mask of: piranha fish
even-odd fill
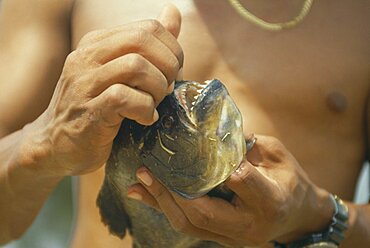
[[[135,175],[137,169],[144,164],[167,188],[186,198],[191,199],[207,194],[212,194],[226,199],[228,192],[220,186],[237,168],[246,153],[247,148],[242,128],[242,117],[224,85],[218,80],[214,79],[199,83],[194,81],[182,81],[176,82],[174,91],[164,99],[158,107],[159,120],[150,126],[144,126],[128,119],[124,120],[114,141],[112,151],[106,166],[104,183],[98,195],[97,202],[103,222],[107,225],[111,233],[123,239],[127,229],[133,235],[134,247],[142,248],[163,247],[183,248],[188,247],[223,247],[215,242],[200,240],[182,233],[175,232],[164,215],[156,210],[139,202],[126,197],[128,187],[138,182]]]

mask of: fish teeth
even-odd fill
[[[199,95],[195,95],[194,98],[196,101],[198,99]]]

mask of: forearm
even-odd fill
[[[349,208],[349,227],[345,234],[346,237],[340,247],[346,248],[359,247],[370,247],[370,204],[364,205],[359,205],[347,202],[346,203]]]
[[[36,122],[28,125],[22,129],[5,137],[0,140],[0,196],[0,244],[3,244],[19,237],[31,224],[50,193],[63,177],[53,173],[51,168],[52,164],[49,160],[48,155],[48,151],[46,148],[47,143],[41,134],[42,130],[36,126]]]

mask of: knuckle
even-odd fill
[[[286,156],[288,152],[286,148],[281,141],[277,138],[270,136],[265,136],[258,139],[256,144],[262,148],[266,158],[273,162],[277,162],[275,163],[281,162],[284,157],[286,157]]]
[[[165,196],[165,190],[163,188],[159,188],[157,189],[152,191],[152,194],[155,199],[159,201]]]
[[[277,138],[273,136],[264,136],[263,138],[265,143],[271,144],[269,145],[276,148],[280,148],[284,146],[283,145],[281,141]]]
[[[84,73],[81,73],[82,71],[85,67],[84,63],[81,63],[81,52],[77,50],[75,50],[71,52],[71,53],[67,55],[63,69],[63,73],[61,75],[61,79],[65,77],[72,77],[72,81],[75,81],[77,76],[78,78],[79,76]]]
[[[189,215],[189,218],[192,224],[198,227],[202,228],[206,228],[208,227],[210,223],[212,218],[213,218],[213,214],[209,211],[202,211],[199,209],[194,209],[192,213],[192,214]]]
[[[115,85],[110,86],[109,91],[107,95],[106,104],[109,106],[116,106],[122,104],[122,102],[125,98],[122,95],[122,85],[118,84],[113,84]]]
[[[67,56],[66,60],[66,64],[71,64],[77,67],[77,66],[80,67],[82,66],[87,67],[93,66],[94,68],[94,64],[92,62],[94,50],[93,47],[87,46],[83,46],[85,47],[80,47],[73,51]],[[75,67],[72,68],[76,69]]]
[[[162,25],[158,20],[154,19],[149,19],[151,20],[147,20],[146,23],[148,32],[152,33],[156,33],[164,29],[164,27]]]
[[[178,60],[174,58],[169,58],[168,61],[168,69],[166,77],[168,81],[168,83],[171,83],[176,79],[178,72],[180,68],[180,64]]]
[[[142,117],[144,114],[145,113],[152,114],[153,111],[155,107],[155,101],[153,97],[149,94],[147,93],[143,93],[146,94],[148,97],[143,98],[140,102],[137,103],[137,111]]]
[[[140,30],[135,31],[132,33],[133,37],[133,49],[137,51],[140,51],[140,48],[145,45],[145,44],[150,38],[151,34],[147,32],[147,31],[143,29],[138,29]]]
[[[128,60],[125,64],[124,66],[128,68],[128,70],[133,71],[137,73],[143,71],[145,67],[145,60],[140,54],[134,53],[130,53],[132,54],[126,55],[128,56]]]
[[[148,100],[144,102],[143,107],[145,109],[148,111],[152,111],[151,112],[154,110],[155,106],[155,101],[153,97],[148,97]]]
[[[87,96],[93,98],[99,95],[106,87],[107,86],[102,83],[106,80],[100,71],[101,70],[89,70],[90,73],[86,73],[80,77],[83,83],[83,86]]]
[[[79,50],[75,50],[73,51],[69,54],[67,55],[66,60],[66,64],[75,64],[78,60],[80,53],[80,51]]]
[[[148,123],[152,123],[152,119],[155,107],[155,102],[153,98],[154,97],[148,97],[139,102],[138,105],[135,109],[135,119],[138,121]]]
[[[154,87],[152,90],[153,96],[157,102],[155,103],[159,103],[167,94],[168,83],[166,78],[163,74],[159,73],[154,73],[154,74],[148,71],[142,74],[143,78],[143,81],[148,82],[153,82],[156,86],[154,91]]]
[[[271,140],[271,144],[269,148],[271,155],[270,153],[269,159],[272,161],[277,162],[281,162],[282,160],[285,156],[287,151],[285,147],[282,143],[281,141],[276,138],[272,138]]]
[[[94,30],[92,31],[91,31],[85,34],[81,39],[79,43],[79,47],[81,45],[95,41],[97,38],[98,37],[101,35],[102,31],[100,30]]]

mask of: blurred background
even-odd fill
[[[64,248],[68,247],[69,241],[71,234],[73,219],[73,214],[72,187],[73,181],[77,178],[66,177],[58,186],[54,191],[44,206],[41,212],[29,230],[24,235],[21,239],[10,243],[3,248]]]

